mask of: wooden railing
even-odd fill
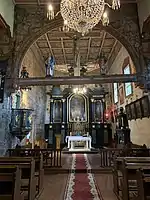
[[[118,149],[112,148],[108,148],[106,149],[101,149],[99,150],[100,158],[100,167],[108,168],[113,167],[114,159],[118,157],[149,157],[150,155],[150,149],[144,149],[140,148],[136,149],[137,148],[129,149]]]
[[[56,168],[61,167],[61,158],[62,160],[61,155],[61,149],[10,149],[8,150],[9,156],[20,156],[24,157],[31,156],[37,156],[41,154],[43,154],[43,162],[44,168]]]

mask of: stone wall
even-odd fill
[[[34,135],[43,135],[44,133],[45,116],[46,102],[46,87],[34,86],[31,90],[27,91],[22,90],[21,101],[21,108],[28,108],[33,109],[33,127],[32,131],[34,132]],[[32,45],[30,49],[27,52],[24,58],[22,63],[22,67],[26,67],[26,68],[29,73],[29,77],[38,76],[45,76],[45,69],[44,62],[40,53],[36,47],[37,46]]]
[[[20,108],[28,108],[33,109],[33,125],[32,129],[34,136],[37,135],[43,135],[44,133],[45,114],[46,100],[46,91],[45,87],[32,87],[32,90],[27,91],[23,90],[21,90],[20,95],[21,99]],[[8,148],[15,147],[18,142],[17,138],[12,136],[10,133],[9,126],[11,119],[12,98],[13,95],[8,94],[5,92],[4,97],[4,102],[0,104],[0,155],[4,155],[7,149]],[[42,59],[42,57],[35,46],[33,45],[28,51],[25,56],[21,67],[25,66],[31,77],[32,76],[44,76],[45,74],[44,67],[44,63]],[[4,90],[7,91],[6,89]]]
[[[11,120],[11,107],[10,98],[5,92],[4,96],[4,100],[3,103],[0,103],[0,156],[5,154],[7,147],[8,149],[11,145],[11,141],[12,139],[9,133],[9,124]]]
[[[150,136],[149,132],[150,128],[150,118],[144,118],[140,119],[134,120],[129,121],[129,126],[131,130],[131,138],[133,143],[140,144],[144,144],[144,143],[149,146],[150,146]],[[125,58],[129,57],[129,61],[133,74],[135,71],[135,69],[132,61],[128,53],[124,47],[122,47],[113,64],[110,69],[109,73],[112,74],[122,73],[122,68]],[[117,105],[119,109],[120,106],[122,107],[125,107],[125,105],[130,103],[135,100],[141,98],[143,95],[143,90],[139,89],[133,82],[133,94],[127,98],[125,98],[125,95],[124,95],[124,103],[120,105],[120,104],[120,100]],[[113,91],[112,84],[109,84],[109,92],[111,92]],[[124,84],[120,84],[118,89],[121,89],[119,88],[123,87],[124,94],[125,94],[124,87]],[[113,98],[113,93],[112,96]]]

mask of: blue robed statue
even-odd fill
[[[53,56],[52,56],[48,58],[48,61],[46,65],[45,63],[46,71],[46,76],[51,76],[51,78],[54,74],[54,69],[55,61]]]

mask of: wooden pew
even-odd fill
[[[19,167],[14,166],[2,165],[4,166],[0,166],[0,200],[24,200],[24,195],[21,191],[21,169],[20,171]]]
[[[43,155],[44,154],[40,153],[39,149],[9,149],[8,152],[9,150],[9,155],[10,157],[15,156],[29,157],[33,157],[35,161],[35,178],[36,176],[38,180],[37,182],[36,189],[38,194],[42,192],[43,188],[44,173],[43,162]]]
[[[35,170],[35,160],[33,158],[29,157],[30,158],[11,157],[0,157],[0,166],[4,165],[8,165],[13,166],[11,165],[18,166],[21,170],[21,175],[22,183],[21,187],[22,191],[26,191],[28,192],[27,199],[30,200],[34,200],[36,195],[36,187]],[[26,181],[24,180],[28,180],[28,183],[26,184],[22,184]]]
[[[145,173],[142,169],[138,170],[137,171],[137,179],[138,195],[138,200],[145,200],[150,199],[150,174]]]
[[[129,193],[130,189],[134,191],[134,190],[136,191],[137,190],[136,183],[136,170],[140,168],[147,170],[150,170],[150,158],[142,157],[125,157],[127,158],[121,157],[116,159],[114,170],[113,168],[113,175],[114,189],[114,193],[118,196],[116,197],[120,197],[120,192],[122,192],[122,199],[125,200],[129,200]],[[134,182],[135,184],[135,185],[133,184]]]

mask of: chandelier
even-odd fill
[[[115,10],[120,8],[120,0],[112,0],[112,4],[111,5],[105,2],[107,0],[61,0],[60,5],[60,10],[55,16],[53,6],[50,4],[48,7],[47,16],[49,20],[54,19],[60,12],[64,21],[64,25],[63,30],[65,31],[69,31],[69,29],[72,29],[80,33],[84,36],[86,34],[101,21],[103,25],[107,26],[109,23],[109,19],[107,14],[105,11],[105,6],[107,6]]]

